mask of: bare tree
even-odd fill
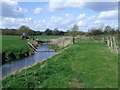
[[[71,29],[70,34],[73,38],[73,45],[75,42],[75,36],[78,35],[79,28],[77,24],[74,24],[72,28]]]

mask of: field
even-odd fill
[[[54,36],[50,35],[48,36],[43,35],[39,36],[35,36],[38,38],[52,38],[52,39],[61,37],[63,36]]]
[[[33,52],[30,48],[27,43],[29,41],[27,40],[21,40],[20,36],[16,36],[6,35],[2,35],[2,48],[1,49],[3,50],[0,50],[2,53],[3,59],[2,63],[4,63],[8,61],[11,61],[17,59],[23,58],[32,54]],[[38,38],[57,38],[61,36],[59,36],[35,36]]]
[[[27,46],[27,42],[29,41],[25,40],[21,40],[20,37],[21,36],[13,36],[7,35],[3,35],[2,38],[2,47],[3,45],[2,49],[3,51],[7,49],[12,48],[24,46]],[[57,38],[61,36],[59,36],[35,36],[38,38]]]
[[[32,54],[32,50],[28,47],[27,42],[27,40],[21,40],[19,36],[15,36],[3,35],[2,38],[2,63],[3,63],[17,59],[19,59],[29,55],[30,54]]]
[[[27,45],[27,40],[22,40],[21,41],[20,36],[13,36],[7,35],[3,35],[2,38],[2,47],[3,45],[2,50],[3,51],[7,49],[19,47],[25,46],[24,47],[28,46]]]
[[[94,40],[92,38],[90,42],[88,39],[78,39],[76,43],[77,44],[74,44],[65,49],[46,61],[37,64],[27,69],[22,70],[21,72],[17,72],[16,74],[12,75],[11,75],[2,81],[3,87],[4,88],[117,88],[118,86],[118,60],[117,55],[111,52],[108,48],[106,44],[99,42],[97,42]]]

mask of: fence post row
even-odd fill
[[[115,43],[117,43],[115,37],[113,36],[114,37],[111,36],[106,38],[104,36],[102,39],[102,43],[106,42],[107,46],[112,49],[116,52],[118,52],[117,48],[117,44]]]

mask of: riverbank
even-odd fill
[[[36,52],[32,55],[22,59],[21,58],[18,62],[18,60],[7,63],[2,65],[2,77],[0,79],[4,79],[8,76],[12,74],[16,74],[14,73],[18,71],[23,71],[21,70],[31,67],[32,65],[36,65],[35,64],[44,60],[46,60],[54,55],[55,55],[56,52],[52,51],[53,52],[43,52],[45,51],[49,51],[49,49],[48,45],[40,45],[42,46],[38,46],[37,49],[39,52]]]
[[[94,42],[94,40],[90,41],[86,39],[87,40],[78,39],[76,43],[70,46],[66,49],[61,52],[62,53],[57,54],[51,58],[41,63],[39,63],[29,68],[16,73],[16,74],[8,76],[7,78],[2,81],[3,87],[4,88],[117,88],[118,82],[118,62],[117,55],[112,53],[104,43]]]
[[[2,39],[1,37],[2,43],[2,45],[0,55],[2,55],[2,62],[0,63],[4,64],[8,62],[15,61],[13,60],[18,60],[32,55],[34,52],[35,51],[28,46],[28,42],[33,43],[31,44],[35,44],[35,47],[37,45],[35,41],[33,40],[21,40],[20,36],[16,36],[6,35],[1,35]],[[35,37],[42,38],[54,38],[52,39],[57,38],[62,37],[60,36],[37,36]]]
[[[9,62],[23,58],[24,58],[33,54],[33,50],[29,47],[27,43],[29,41],[27,40],[21,40],[19,36],[4,35],[2,35],[2,53],[1,51],[2,55],[2,64],[7,63],[5,62]]]

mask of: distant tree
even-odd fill
[[[117,33],[117,32],[113,27],[110,32],[111,35],[112,33],[112,35]]]
[[[70,30],[68,29],[65,34],[66,36],[70,35]]]
[[[42,35],[43,32],[40,31],[36,31],[36,35]]]
[[[105,35],[106,34],[110,34],[110,33],[112,30],[111,26],[106,26],[104,30]]]
[[[65,32],[63,31],[59,31],[59,35],[65,35]]]
[[[93,28],[90,30],[90,34],[93,35],[99,35],[103,34],[102,29],[103,28]]]
[[[22,33],[27,33],[28,35],[29,29],[30,31],[29,27],[27,27],[23,25],[24,26],[20,26],[17,32],[18,35],[22,35]]]
[[[24,26],[20,26],[17,32],[17,34],[21,35],[23,33],[27,33],[29,35],[35,35],[36,32],[32,30],[28,27],[23,25]]]
[[[47,28],[44,33],[47,35],[52,35],[52,30],[51,30]]]
[[[16,31],[18,30],[14,29],[11,29],[5,28],[7,29],[0,29],[2,30],[2,34],[5,35],[16,35]]]
[[[74,24],[73,27],[72,26],[70,33],[69,31],[69,36],[70,34],[73,38],[73,45],[75,42],[75,36],[79,34],[78,30],[79,32],[79,28],[77,24]]]
[[[53,35],[59,35],[60,32],[59,31],[56,27],[52,32]]]

